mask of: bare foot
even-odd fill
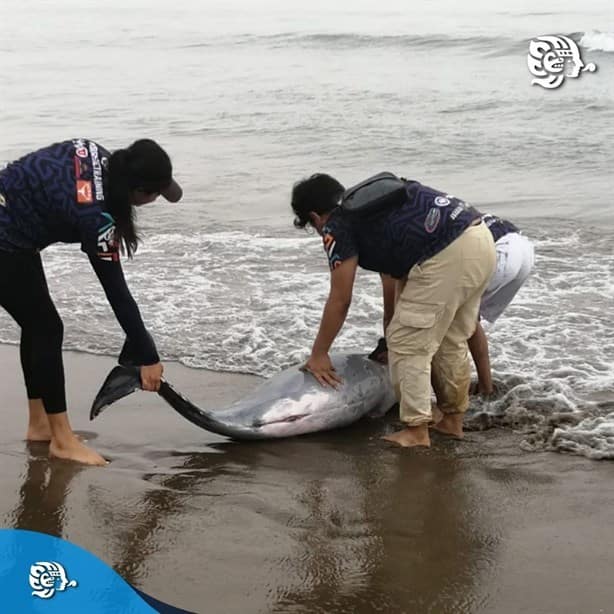
[[[49,456],[66,460],[70,460],[76,462],[89,465],[103,466],[107,464],[106,460],[96,452],[83,444],[76,436],[72,442],[60,444],[55,440],[51,441],[49,449]]]
[[[454,414],[444,414],[443,418],[436,424],[432,426],[432,429],[442,434],[461,439],[464,437],[463,428],[463,420],[464,414],[458,413]]]
[[[439,422],[443,419],[444,415],[444,414],[436,405],[432,405],[431,410],[432,415],[432,419],[430,425],[431,426],[438,423]]]
[[[403,447],[430,447],[430,439],[427,425],[421,425],[414,427],[408,427],[391,435],[383,436],[382,439]]]
[[[48,423],[41,426],[29,424],[26,436],[26,442],[50,442],[52,438],[52,435],[50,427]],[[84,434],[74,433],[76,438],[81,441],[86,441],[86,438]]]
[[[28,399],[29,416],[28,427],[26,435],[26,440],[30,442],[46,442],[50,441],[52,437],[50,425],[42,399]]]
[[[27,430],[26,437],[26,441],[31,442],[49,442],[51,439],[51,431],[48,421],[46,424],[38,425],[30,423]]]

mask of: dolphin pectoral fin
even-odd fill
[[[271,420],[255,420],[251,425],[257,428],[277,424],[286,424],[298,421],[307,417],[311,414],[305,413],[306,414],[291,415]]]
[[[140,368],[135,366],[116,366],[111,370],[100,389],[95,398],[90,411],[90,420],[96,418],[107,406],[136,391],[141,389]]]

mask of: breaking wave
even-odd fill
[[[614,33],[610,32],[593,31],[582,34],[579,40],[580,45],[591,51],[614,52]]]

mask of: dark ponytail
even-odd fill
[[[116,227],[117,238],[124,253],[131,259],[137,249],[139,240],[135,225],[136,213],[131,201],[131,187],[129,156],[128,150],[120,149],[112,154],[109,160],[106,205],[108,213],[113,217]]]

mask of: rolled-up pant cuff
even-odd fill
[[[407,420],[402,418],[401,421],[406,427],[412,428],[422,426],[427,426],[433,423],[433,419],[424,418],[420,417],[420,418],[411,419]]]

